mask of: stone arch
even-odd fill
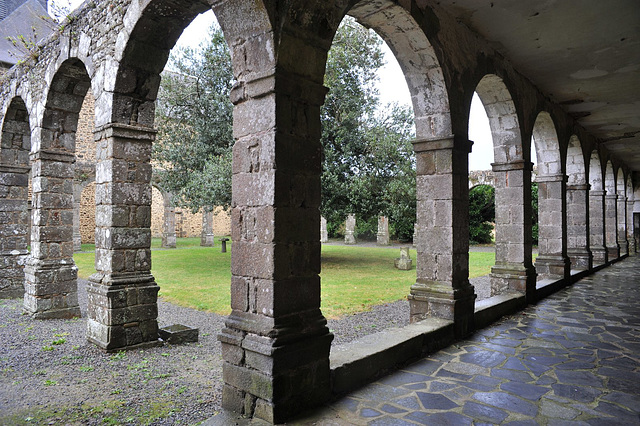
[[[64,318],[80,316],[77,295],[77,269],[73,261],[74,191],[73,185],[75,154],[75,139],[80,111],[91,81],[83,62],[77,58],[68,58],[61,63],[49,84],[41,124],[32,131],[33,220],[31,242],[31,255],[25,268],[26,273],[24,311],[37,318]]]
[[[0,277],[0,298],[16,298],[24,296],[24,266],[27,258],[30,235],[30,222],[28,210],[29,178],[29,152],[31,148],[31,133],[29,115],[27,108],[22,98],[18,96],[12,99],[3,117],[0,145],[0,213],[4,218],[0,223]]]
[[[616,182],[616,177],[612,161],[609,159],[606,164],[604,178],[604,187],[606,192],[605,197],[605,227],[606,245],[608,256],[608,261],[610,262],[616,259],[620,256],[620,247],[617,240],[618,228],[618,198]]]
[[[538,215],[539,225],[538,242],[539,254],[535,263],[536,271],[539,278],[555,280],[564,279],[570,277],[570,263],[567,256],[566,197],[566,177],[564,173],[559,141],[555,124],[550,114],[543,110],[538,115],[533,126],[532,137],[537,158],[538,172],[536,180],[538,184]]]
[[[588,178],[589,180],[589,247],[592,253],[594,266],[606,264],[608,260],[608,257],[606,248],[604,215],[605,197],[603,173],[603,168],[598,150],[593,150],[590,155],[589,160]]]
[[[572,135],[569,140],[567,151],[566,168],[568,177],[566,197],[567,209],[567,253],[571,261],[572,269],[579,270],[589,270],[592,266],[592,256],[589,247],[589,205],[587,177],[581,141],[576,135]]]
[[[620,248],[620,255],[629,255],[629,242],[627,239],[627,199],[628,195],[626,191],[626,183],[623,169],[619,167],[616,174],[617,211],[617,241]]]
[[[496,264],[492,267],[491,282],[491,296],[498,295],[510,290],[524,293],[531,297],[535,287],[535,274],[531,260],[531,246],[526,243],[528,227],[526,199],[525,192],[531,177],[530,163],[525,162],[518,114],[510,91],[502,79],[494,74],[487,74],[481,78],[475,89],[484,107],[488,118],[492,136],[494,159],[492,166],[495,177],[496,222],[495,235]]]

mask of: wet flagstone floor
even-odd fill
[[[362,388],[325,407],[295,424],[342,425],[463,425],[476,424],[541,425],[640,425],[640,257],[635,255],[590,276],[526,309],[474,334],[470,337]]]

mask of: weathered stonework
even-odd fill
[[[207,210],[202,213],[202,222],[201,243],[200,245],[204,247],[213,247],[215,244],[215,235],[213,231],[213,212]]]
[[[356,224],[356,219],[354,214],[349,214],[345,222],[345,228],[344,243],[349,245],[356,244],[355,232]]]
[[[378,245],[389,245],[389,227],[388,218],[384,216],[380,216],[378,219],[377,242]]]

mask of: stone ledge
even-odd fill
[[[551,278],[541,280],[536,283],[536,289],[535,296],[536,300],[541,300],[558,291],[565,287],[567,283],[564,278],[560,278],[556,279]]]
[[[476,329],[484,328],[500,318],[504,316],[524,309],[527,306],[526,297],[523,293],[510,292],[495,296],[476,302],[475,307],[475,321]]]
[[[421,357],[430,352],[446,347],[454,341],[454,327],[452,321],[432,318],[400,328],[391,328],[378,333],[365,336],[353,342],[333,347],[330,354],[332,389],[333,394],[341,394],[357,388],[390,371]]]

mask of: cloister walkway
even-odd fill
[[[307,417],[291,424],[415,425],[460,425],[484,423],[520,425],[557,424],[568,425],[640,425],[640,256],[628,258],[585,278],[528,308],[474,334],[468,338],[378,380],[350,394]]]

